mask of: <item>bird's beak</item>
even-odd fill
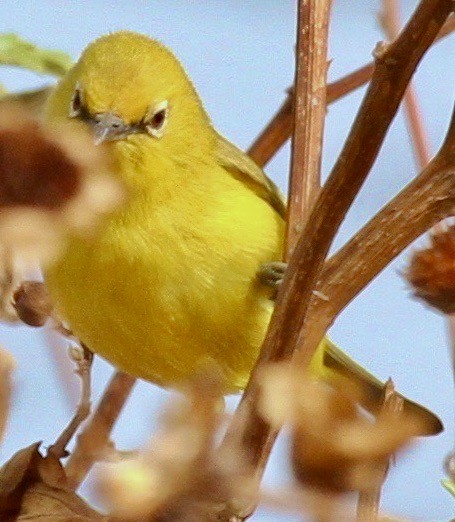
[[[127,124],[118,116],[112,113],[102,113],[94,116],[91,122],[94,134],[94,142],[96,146],[104,142],[109,141],[118,140],[124,138],[131,133],[131,127]]]
[[[94,143],[95,145],[99,145],[103,142],[108,138],[109,131],[109,127],[104,127],[98,124],[94,126]]]

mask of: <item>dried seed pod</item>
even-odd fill
[[[44,283],[36,281],[23,281],[13,295],[13,305],[16,310],[19,317],[24,323],[30,326],[39,327],[43,326],[52,313],[53,307],[49,294]]]
[[[446,314],[451,314],[455,313],[455,224],[439,232],[439,231],[431,235],[431,243],[428,248],[416,251],[413,256],[405,275],[413,290],[415,296],[423,300],[433,307]]]

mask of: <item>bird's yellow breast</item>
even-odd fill
[[[190,167],[179,166],[158,157],[132,161],[133,150],[123,148],[118,160],[122,179],[130,180],[131,197],[125,207],[107,223],[95,240],[72,239],[64,256],[47,274],[47,281],[59,309],[75,333],[92,349],[125,371],[162,385],[175,384],[207,365],[216,365],[224,377],[227,392],[244,387],[256,358],[268,324],[273,305],[266,289],[257,281],[256,274],[261,264],[280,259],[284,225],[282,220],[271,206],[214,162],[209,161]],[[134,185],[138,181],[150,183],[150,191]]]

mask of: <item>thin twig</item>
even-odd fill
[[[66,466],[66,472],[69,484],[76,489],[84,479],[95,462],[99,459],[102,454],[104,449],[108,446],[110,438],[110,434],[134,386],[136,379],[131,376],[120,372],[116,372],[107,387],[99,404],[90,421],[82,432],[78,437],[76,446]]]
[[[362,491],[359,494],[357,509],[357,522],[374,522],[378,519],[379,507],[380,503],[381,491],[382,487],[380,486],[372,490],[368,490]]]
[[[54,444],[49,447],[47,453],[54,455],[58,460],[68,455],[66,449],[68,444],[82,423],[90,414],[91,404],[91,370],[93,359],[93,353],[83,344],[81,349],[74,349],[72,353],[72,359],[76,362],[77,366],[76,373],[81,377],[81,396],[79,405],[74,416],[68,425],[58,438]]]
[[[247,151],[249,155],[259,166],[264,167],[291,136],[294,122],[293,111],[294,89],[290,88],[286,99],[275,115],[269,123],[256,139]],[[369,81],[372,75],[374,68],[374,63],[369,63],[363,67],[327,85],[326,103],[331,104]]]
[[[295,85],[294,131],[291,148],[290,199],[289,200],[285,260],[289,258],[309,216],[320,188],[320,174],[323,136],[326,111],[327,44],[330,7],[330,0],[322,1],[311,0],[307,2],[300,1],[298,12],[297,43]]]
[[[253,160],[261,167],[266,165],[292,134],[293,122],[293,91],[291,87],[287,98],[269,123],[256,139],[247,152]],[[371,62],[359,69],[327,85],[327,104],[331,104],[369,81],[373,73],[375,63]],[[441,29],[434,43],[438,42],[450,34],[455,30],[455,16],[452,14]]]
[[[65,340],[60,337],[51,326],[46,326],[43,333],[45,336],[46,344],[54,371],[59,382],[59,385],[64,394],[68,410],[73,411],[77,403],[79,395],[78,382],[74,377],[74,373],[71,366],[71,362],[64,348]]]
[[[407,121],[411,137],[414,150],[415,159],[418,169],[422,169],[430,161],[431,157],[430,147],[421,112],[416,92],[414,86],[410,85],[404,99],[404,106],[407,117]]]
[[[450,346],[450,356],[452,364],[452,371],[454,380],[455,382],[455,314],[452,314],[447,317],[448,321],[449,338]]]
[[[427,133],[423,121],[423,119],[413,82],[410,83],[404,97],[403,103],[406,116],[406,121],[411,138],[411,142],[413,147],[418,170],[422,170],[429,162],[431,158],[430,148]],[[383,29],[389,41],[393,41],[399,32],[401,24],[400,19],[399,0],[383,0],[383,7],[379,17]]]
[[[372,487],[359,493],[359,498],[357,508],[357,522],[373,522],[378,520],[380,502],[382,486],[386,477],[389,464],[387,459],[381,466],[379,476],[381,480],[376,482]],[[389,418],[399,418],[403,411],[403,399],[395,390],[394,382],[389,378],[384,387],[384,396],[382,408],[378,416],[378,420],[382,416]]]
[[[393,199],[367,224],[326,263],[317,286],[317,292],[312,301],[308,315],[308,323],[304,343],[311,345],[318,343],[335,318],[352,299],[405,248],[414,240],[441,220],[455,214],[455,111],[448,132],[442,147],[435,157],[419,175]],[[316,295],[324,295],[325,299],[320,299]]]
[[[267,363],[291,358],[296,346],[302,346],[306,335],[302,330],[311,297],[321,267],[337,229],[371,168],[390,124],[395,115],[407,85],[417,65],[451,12],[453,3],[449,0],[423,0],[394,44],[377,54],[376,68],[369,88],[343,150],[327,182],[321,191],[310,218],[290,260],[284,280],[277,297],[277,302],[269,330],[256,366],[227,434],[225,444],[237,443],[239,439],[247,450],[252,466],[260,477],[277,434],[257,412],[256,405],[260,392],[257,377],[258,368]],[[304,345],[299,355],[300,361],[307,366],[318,344]]]

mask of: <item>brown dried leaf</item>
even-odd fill
[[[324,383],[310,379],[305,373],[288,365],[274,365],[265,369],[261,375],[262,397],[259,405],[261,413],[274,425],[278,427],[286,422],[292,425],[292,454],[294,471],[299,482],[312,488],[318,488],[332,492],[340,492],[370,488],[371,484],[381,480],[384,474],[384,465],[389,456],[409,442],[411,437],[417,435],[422,428],[422,424],[412,416],[403,413],[398,417],[381,412],[375,424],[361,415],[356,405],[361,403],[359,390],[344,386],[343,389],[330,387]]]
[[[25,492],[22,498],[22,502],[20,514],[16,520],[21,521],[54,522],[91,522],[108,521],[107,517],[101,515],[92,509],[80,498],[73,491],[53,488],[42,482],[37,482],[30,486]]]
[[[99,491],[107,503],[114,520],[167,521],[225,520],[220,516],[227,508],[226,501],[241,496],[251,498],[257,493],[243,466],[240,453],[235,449],[222,452],[218,450],[218,438],[223,419],[223,401],[219,381],[204,374],[196,379],[183,390],[184,394],[172,403],[163,416],[161,427],[146,449],[133,458],[103,467],[99,479]]]
[[[40,443],[35,443],[28,447],[19,451],[7,462],[3,466],[0,470],[0,518],[5,520],[20,509],[20,503],[22,495],[26,488],[26,484],[30,474],[36,466],[36,460],[38,457],[38,450]]]
[[[107,518],[94,511],[67,486],[66,475],[59,461],[54,456],[43,457],[39,452],[40,443],[35,443],[17,452],[0,470],[0,521],[9,522],[20,520],[47,522],[55,521],[66,522],[76,522],[107,521]]]

